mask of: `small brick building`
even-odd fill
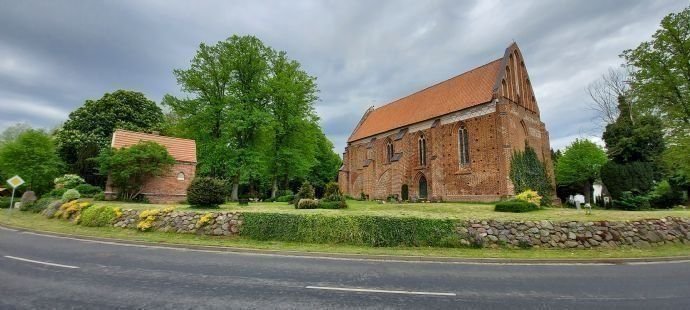
[[[505,50],[503,57],[378,108],[367,110],[349,138],[343,157],[343,165],[339,172],[338,182],[342,192],[358,198],[362,193],[372,199],[385,199],[391,195],[406,199],[420,199],[454,201],[495,201],[515,194],[509,175],[512,153],[524,150],[527,144],[533,148],[544,163],[553,183],[553,167],[550,155],[549,133],[540,118],[539,110],[521,52],[515,43]]]
[[[176,162],[170,171],[161,176],[147,181],[144,186],[142,193],[151,203],[172,203],[186,200],[186,190],[195,176],[196,165],[197,161],[196,152],[196,145],[194,140],[184,139],[124,130],[116,130],[113,134],[111,145],[114,148],[122,148],[134,145],[142,141],[153,141],[165,147]],[[108,199],[114,199],[117,195],[116,189],[112,187],[109,179],[106,184],[106,189],[105,194]]]

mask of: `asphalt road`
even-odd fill
[[[402,308],[417,309],[690,309],[690,262],[623,265],[530,265],[368,261],[253,254],[223,253],[155,247],[132,246],[79,240],[0,229],[0,309],[154,309],[163,308],[186,309],[279,309]]]

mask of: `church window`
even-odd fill
[[[394,149],[392,141],[388,140],[386,146],[386,157],[388,162],[391,162],[392,159],[394,154]]]
[[[426,165],[426,140],[424,136],[421,136],[418,141],[419,159],[419,163],[422,167]]]
[[[469,141],[468,132],[465,127],[461,127],[458,131],[458,146],[459,162],[460,166],[465,166],[469,164]]]

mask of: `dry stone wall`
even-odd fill
[[[165,232],[186,233],[190,233],[219,236],[228,236],[237,235],[244,220],[242,215],[238,212],[216,212],[202,213],[190,211],[174,211],[170,212],[162,212],[155,216],[155,219],[152,224],[151,230]],[[141,221],[140,217],[141,211],[135,210],[124,210],[121,216],[115,221],[114,227],[119,227],[137,229],[137,224]]]
[[[633,221],[543,221],[515,221],[481,220],[458,221],[455,227],[461,245],[468,246],[499,247],[517,248],[522,247],[549,248],[614,248],[624,245],[643,248],[665,244],[682,243],[690,244],[690,219],[684,218],[666,217],[668,218]],[[238,236],[245,218],[240,212],[216,212],[202,213],[191,211],[164,211],[157,214],[151,226],[151,230],[164,232],[187,233],[218,236]],[[134,210],[124,210],[121,216],[114,222],[115,227],[138,229],[137,225],[142,221],[140,215],[142,211]]]
[[[574,221],[553,222],[549,221],[471,221],[459,222],[455,229],[463,245],[479,245],[491,247],[498,247],[502,246],[513,247],[570,248],[615,247],[623,245],[638,247],[648,247],[658,245],[674,243],[690,243],[690,219],[667,217],[668,218],[621,222],[599,221],[582,222]]]

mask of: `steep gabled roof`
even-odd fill
[[[194,140],[171,137],[124,130],[118,129],[113,134],[111,146],[115,148],[120,148],[132,146],[142,141],[151,141],[160,144],[166,148],[171,156],[177,161],[195,163],[197,162],[196,149],[196,145]]]
[[[432,86],[368,112],[348,140],[350,142],[371,136],[380,133],[437,117],[491,101],[503,57]]]

